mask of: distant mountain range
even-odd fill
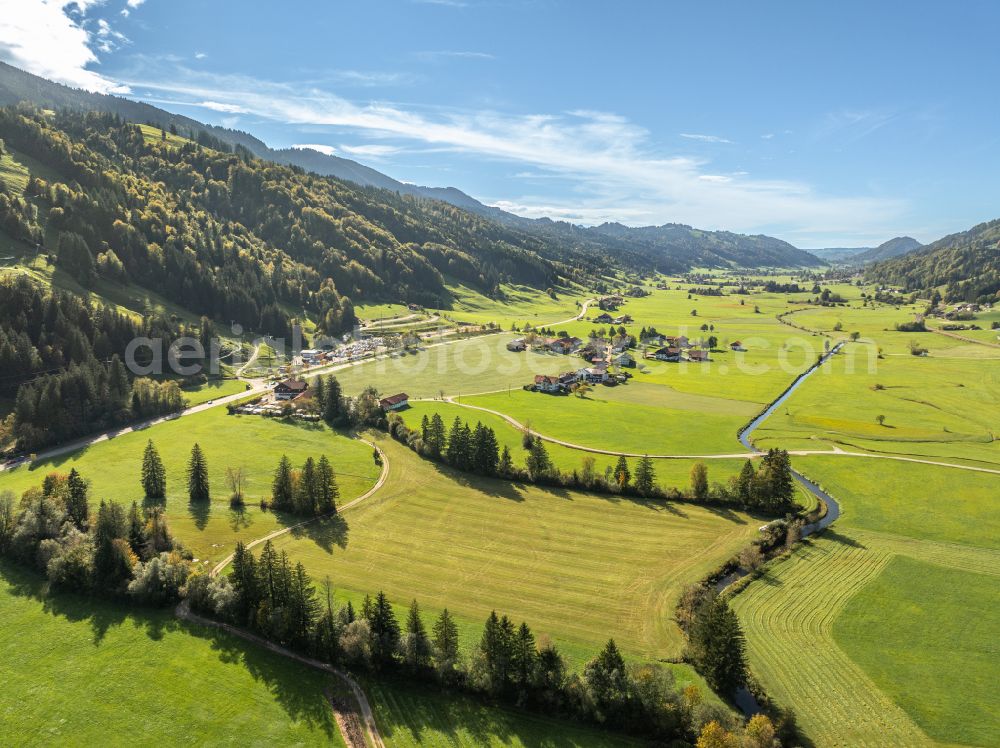
[[[852,256],[848,260],[853,264],[866,264],[872,262],[876,262],[907,254],[920,248],[924,245],[911,237],[904,236],[891,239],[876,247]]]
[[[827,262],[835,263],[848,260],[857,255],[873,249],[872,247],[841,247],[837,248],[809,248],[805,250],[811,254]]]
[[[273,149],[249,133],[206,124],[141,102],[69,88],[0,62],[0,106],[24,101],[52,109],[66,108],[113,113],[129,121],[152,124],[167,129],[173,127],[181,134],[195,136],[202,131],[232,146],[241,146],[260,158],[361,185],[444,202],[525,232],[567,244],[570,251],[596,252],[627,265],[644,266],[664,272],[682,272],[696,266],[713,267],[736,265],[746,267],[810,267],[824,265],[825,261],[784,241],[765,235],[746,235],[723,231],[704,231],[680,224],[634,228],[615,223],[586,227],[549,219],[529,219],[484,204],[454,187],[428,187],[404,183],[358,162],[306,148]]]

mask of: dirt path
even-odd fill
[[[255,644],[281,656],[333,675],[343,681],[351,690],[358,703],[366,730],[371,743],[377,748],[384,748],[384,743],[378,730],[370,703],[357,681],[347,672],[331,665],[302,655],[272,642],[244,629],[226,623],[203,617],[191,611],[188,601],[184,600],[175,609],[176,617],[187,622],[221,630]]]
[[[942,330],[938,328],[930,328],[933,333],[970,343],[995,348],[1000,348],[1000,344],[989,342],[967,337],[948,331]]]
[[[452,397],[445,397],[443,401],[461,407],[488,413],[501,418],[519,430],[524,431],[544,441],[580,451],[617,457],[637,458],[690,460],[733,459],[755,459],[763,456],[762,452],[754,451],[731,453],[699,454],[652,454],[607,450],[574,443],[552,437],[529,428],[513,418],[499,411],[483,407],[460,402]],[[994,469],[956,464],[926,459],[903,456],[852,452],[836,448],[830,450],[789,450],[789,454],[795,456],[834,456],[894,460],[954,468],[1000,475],[1000,469]],[[442,401],[427,398],[427,402]]]
[[[371,441],[360,439],[377,451],[380,457],[381,472],[376,482],[370,489],[360,496],[337,508],[337,513],[342,513],[356,506],[376,493],[384,484],[387,478],[389,470],[388,460],[382,449]],[[250,550],[271,540],[315,522],[331,515],[324,515],[317,517],[313,517],[275,531],[254,540],[246,544],[246,549]],[[234,554],[230,554],[212,568],[210,575],[214,577],[219,575],[232,561]]]

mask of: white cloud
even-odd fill
[[[680,133],[680,137],[687,139],[710,143],[731,144],[731,140],[718,136],[706,134],[686,133]]]
[[[341,145],[340,150],[357,157],[378,158],[382,158],[400,153],[403,149],[399,147],[389,145],[373,144],[355,146]]]
[[[207,54],[203,52],[199,52],[194,55],[195,59],[201,60],[207,58]]]
[[[205,100],[192,105],[224,113],[249,114],[250,110],[240,105],[236,104]]]
[[[439,150],[464,153],[482,159],[509,162],[566,179],[574,191],[565,198],[538,200],[529,195],[515,200],[530,215],[542,210],[550,215],[589,223],[612,219],[641,224],[679,221],[707,228],[727,228],[740,231],[765,231],[793,236],[819,236],[855,231],[887,233],[907,206],[893,199],[823,195],[805,183],[788,180],[765,180],[738,171],[722,175],[708,168],[707,160],[664,152],[643,128],[614,113],[583,110],[560,114],[541,113],[518,115],[479,110],[422,110],[384,102],[356,103],[321,90],[234,76],[216,76],[180,69],[163,81],[133,81],[133,85],[201,100],[224,102],[243,107],[254,115],[297,126],[332,127],[394,142],[388,145],[416,144]],[[508,193],[501,198],[516,202]]]
[[[312,150],[331,156],[336,154],[336,150],[333,146],[321,144],[294,144],[290,147],[297,149],[304,149]]]
[[[96,0],[0,0],[0,59],[34,74],[76,87],[104,93],[127,93],[129,88],[88,68],[99,62],[90,44],[106,52],[110,51],[120,42],[127,41],[124,36],[115,31],[105,22],[99,21],[93,34],[88,30],[84,16],[88,8],[100,2]]]

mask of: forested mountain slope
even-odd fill
[[[443,201],[533,237],[536,241],[558,245],[549,249],[549,254],[560,254],[575,266],[606,267],[609,260],[632,270],[659,270],[663,272],[684,272],[695,266],[774,266],[789,267],[821,265],[823,261],[776,238],[699,230],[678,224],[655,227],[629,228],[616,223],[587,228],[560,221],[524,218],[483,203],[453,187],[426,187],[404,183],[355,161],[309,149],[274,149],[248,133],[210,125],[145,104],[118,97],[76,90],[31,74],[0,62],[0,105],[28,102],[41,107],[110,113],[134,123],[149,123],[186,136],[206,146],[223,143],[233,148],[242,147],[261,159],[296,167],[325,176],[331,176],[363,186],[381,188],[404,195]]]
[[[23,194],[9,188],[0,198],[0,225],[6,233],[28,244],[44,240],[60,265],[85,277],[96,274],[157,289],[182,306],[212,318],[239,320],[245,327],[275,333],[288,331],[288,309],[307,310],[324,332],[337,333],[354,323],[351,299],[409,301],[447,307],[446,277],[493,294],[501,282],[516,282],[542,289],[588,273],[586,258],[572,257],[572,270],[558,245],[529,236],[444,203],[354,185],[257,159],[244,149],[231,154],[216,140],[209,148],[176,137],[145,139],[139,127],[113,115],[65,111],[48,114],[28,108],[0,109],[0,138],[59,177],[47,181],[33,176]],[[601,258],[589,258],[591,267],[607,266]]]
[[[861,264],[886,260],[912,252],[922,246],[917,240],[907,236],[892,238],[876,247],[850,257],[849,261],[853,264]]]
[[[1000,219],[976,225],[968,231],[949,235],[917,251],[874,265],[867,270],[868,277],[876,281],[902,286],[909,290],[929,290],[941,286],[945,287],[945,299],[949,301],[991,301],[1000,294]]]

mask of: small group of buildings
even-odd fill
[[[620,295],[609,295],[603,297],[598,300],[598,305],[601,310],[610,311],[616,311],[624,302],[624,298]]]
[[[647,354],[647,358],[652,358],[660,361],[676,363],[684,361],[699,362],[705,362],[710,361],[709,352],[705,350],[694,348],[683,349],[678,346],[665,346],[655,351],[651,354]]]
[[[530,345],[534,349],[547,350],[558,354],[567,355],[576,352],[584,342],[578,337],[562,337],[560,338],[539,338]],[[522,352],[526,350],[529,344],[525,338],[517,338],[508,342],[506,346],[507,350],[514,352]]]
[[[578,383],[614,385],[625,382],[631,375],[622,373],[616,374],[609,370],[607,363],[601,362],[575,371],[571,371],[558,375],[535,375],[533,384],[527,385],[525,389],[552,394],[569,393]]]
[[[633,318],[628,314],[613,316],[605,311],[600,314],[591,321],[598,324],[602,324],[621,325],[633,323]]]

